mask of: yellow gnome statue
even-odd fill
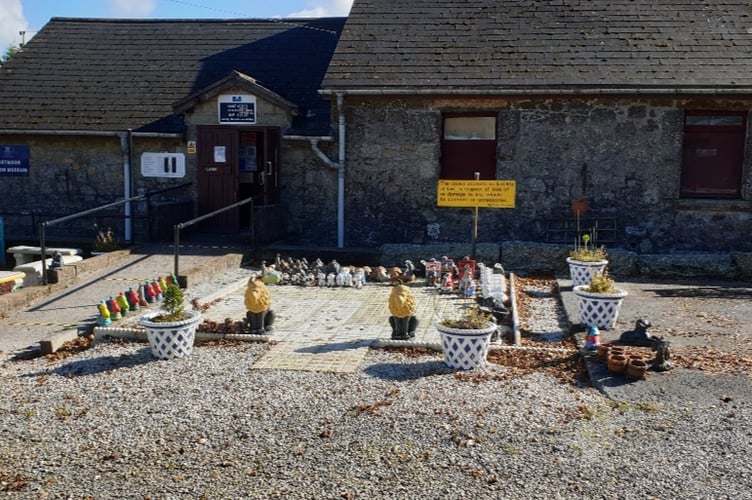
[[[251,334],[264,334],[271,331],[274,320],[274,312],[270,310],[271,302],[271,297],[263,281],[263,275],[259,275],[250,278],[248,282],[244,297],[245,304],[247,311],[246,316]]]
[[[406,285],[397,285],[393,287],[389,300],[389,309],[391,314],[389,321],[392,328],[392,340],[408,340],[415,337],[415,331],[419,322],[413,314],[416,307],[416,303],[411,291]]]

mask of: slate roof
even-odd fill
[[[185,127],[182,118],[172,113],[174,104],[237,73],[251,77],[262,87],[297,106],[298,115],[289,134],[326,135],[330,133],[330,105],[317,92],[345,20],[340,18],[265,20],[120,20],[53,18],[29,43],[0,70],[0,129],[122,131],[130,128],[140,132],[181,133]]]
[[[323,84],[326,93],[338,91],[401,93],[420,92],[542,92],[554,90],[561,92],[616,92],[620,90],[707,91],[712,88],[732,92],[750,91],[752,85],[752,3],[745,0],[411,0],[355,0]]]

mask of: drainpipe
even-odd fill
[[[121,145],[124,155],[124,168],[123,172],[124,184],[124,199],[129,200],[132,196],[132,172],[131,163],[133,136],[132,129],[128,129],[127,133],[121,135]],[[132,236],[131,201],[126,201],[124,205],[124,228],[125,232],[124,239],[127,242],[132,242]]]
[[[337,106],[339,118],[339,133],[338,140],[339,144],[338,161],[334,161],[327,157],[325,153],[320,150],[318,146],[319,138],[309,138],[312,149],[317,155],[328,167],[338,170],[337,231],[337,242],[338,248],[344,248],[344,201],[345,179],[345,119],[343,105],[343,93],[337,93]]]
[[[344,211],[345,169],[345,127],[344,102],[343,92],[337,93],[337,106],[339,118],[339,159],[338,176],[338,248],[344,248]]]

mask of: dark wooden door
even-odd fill
[[[239,135],[237,129],[230,127],[199,127],[197,147],[198,153],[198,191],[199,213],[203,215],[227,206],[238,201],[238,153]],[[202,224],[202,230],[214,232],[237,232],[239,224],[237,208],[217,215]]]
[[[264,138],[264,145],[263,158],[264,162],[263,191],[264,195],[263,204],[265,205],[279,203],[279,174],[279,160],[280,130],[275,128],[265,129]]]
[[[705,111],[706,112],[687,112],[685,119],[682,159],[681,196],[686,197],[731,198],[739,198],[741,194],[747,116],[745,112],[718,113]]]
[[[685,132],[684,141],[682,179],[682,196],[701,197],[707,196],[736,198],[740,196],[744,147],[744,132],[740,131],[721,133],[715,131],[709,132]]]

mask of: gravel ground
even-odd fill
[[[351,374],[253,370],[253,363],[269,346],[255,343],[219,343],[196,346],[193,358],[154,362],[145,343],[97,342],[93,348],[66,356],[7,362],[0,366],[3,388],[0,404],[0,491],[12,491],[15,498],[336,498],[457,498],[752,498],[752,408],[749,401],[726,397],[700,404],[612,401],[574,376],[562,378],[562,360],[545,362],[537,369],[489,364],[486,368],[456,375],[445,368],[440,354],[418,350],[371,350],[360,370]],[[558,305],[543,293],[554,329],[560,328]]]

